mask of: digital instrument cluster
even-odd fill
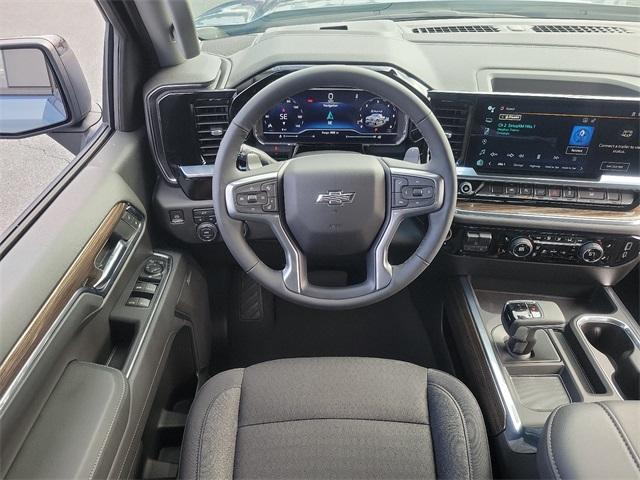
[[[479,173],[496,173],[539,176],[565,176],[585,178],[596,178],[603,174],[640,175],[640,104],[638,100],[581,98],[561,98],[487,95],[478,98],[472,122],[471,133],[465,164],[472,167]]]
[[[343,144],[347,143],[396,145],[403,141],[407,132],[407,117],[392,104],[379,96],[362,90],[354,89],[331,89],[324,88],[308,90],[285,99],[266,112],[256,129],[256,136],[261,143],[304,143],[313,144],[318,143]]]

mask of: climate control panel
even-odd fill
[[[451,238],[447,241],[444,248],[450,253],[463,256],[475,256],[532,262],[563,263],[609,267],[625,264],[638,258],[640,247],[640,236],[610,235],[604,236],[595,234],[556,232],[521,229],[513,229],[493,227],[482,227],[458,225],[453,229]]]

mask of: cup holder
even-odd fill
[[[640,400],[640,340],[634,331],[621,321],[610,317],[583,317],[576,321],[577,331],[590,355],[605,376],[609,378],[618,392],[624,399],[633,400]]]

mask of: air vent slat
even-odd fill
[[[221,112],[223,113],[196,113],[196,117],[199,118],[211,118],[222,117],[226,117],[227,113],[225,112]]]
[[[598,25],[534,25],[532,28],[533,31],[539,33],[595,33],[618,34],[627,34],[632,32],[625,28],[620,26]]]
[[[452,33],[496,33],[500,31],[498,27],[490,25],[459,25],[455,26],[443,26],[421,27],[412,28],[412,32],[418,34],[429,34]]]
[[[469,107],[465,104],[457,104],[443,103],[437,102],[434,106],[433,112],[447,135],[453,153],[456,160],[460,159],[464,143],[469,112]]]
[[[229,107],[231,99],[228,97],[219,98],[213,97],[217,92],[211,92],[211,98],[199,98],[192,103],[193,109],[196,133],[198,140],[201,159],[206,163],[214,163],[218,152],[221,140],[229,125]]]

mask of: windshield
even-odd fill
[[[201,31],[215,29],[222,35],[234,35],[260,32],[269,27],[328,22],[383,19],[400,20],[412,20],[428,18],[485,17],[489,16],[508,17],[518,17],[628,21],[638,21],[640,17],[640,0],[577,0],[561,1],[539,0],[491,0],[487,1],[473,0],[333,0],[240,0],[223,2],[212,0],[191,0],[196,19],[196,27]]]

